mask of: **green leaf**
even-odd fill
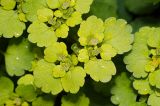
[[[35,78],[34,82],[36,86],[36,87],[41,88],[41,89],[43,92],[47,93],[51,92],[54,96],[55,95],[61,92],[63,89],[61,84],[61,80],[53,77],[53,75],[52,77],[53,70],[55,66],[53,63],[49,63],[44,60],[39,60],[33,68],[34,74],[34,80]]]
[[[80,51],[79,49],[78,60],[81,62],[85,62],[89,61],[89,54],[87,49],[81,49]]]
[[[79,41],[82,46],[91,45],[97,45],[97,44],[102,42],[104,37],[103,30],[104,32],[104,28],[103,21],[99,18],[98,18],[95,16],[91,16],[85,21],[84,21],[81,23],[79,31],[78,30]]]
[[[24,2],[22,4],[22,9],[23,11],[26,15],[27,20],[31,21],[32,22],[36,20],[37,20],[37,10],[40,9],[41,9],[47,6],[46,4],[46,0],[24,0]]]
[[[124,62],[128,65],[125,67],[129,70],[127,71],[133,72],[133,76],[137,78],[145,77],[149,74],[145,71],[145,66],[149,61],[149,59],[145,56],[142,54],[136,54],[132,53],[130,54],[124,58]],[[142,47],[143,51],[144,50],[142,45],[138,47]]]
[[[153,106],[158,106],[160,103],[160,97],[158,95],[157,97],[155,93],[154,93],[150,95],[148,99],[148,103],[147,101],[148,105]]]
[[[54,16],[57,18],[61,18],[63,15],[63,11],[61,10],[58,10],[54,11]]]
[[[29,103],[28,102],[24,102],[20,105],[23,106],[29,106]]]
[[[29,27],[27,31],[29,32],[27,33],[30,33],[28,37],[29,41],[33,43],[37,43],[37,46],[41,47],[45,46],[46,47],[56,42],[57,40],[57,38],[55,34],[54,30],[49,27],[44,23],[38,21],[34,21]]]
[[[40,96],[37,98],[32,102],[32,106],[54,106],[54,100],[53,96],[49,95],[43,95],[45,96]]]
[[[15,11],[11,10],[8,11],[3,9],[0,7],[0,14],[1,12],[0,17],[0,24],[1,22],[0,27],[0,33],[1,37],[2,35],[6,38],[11,38],[15,36],[16,37],[18,37],[22,35],[23,31],[25,28],[25,24],[19,20],[18,15]]]
[[[82,17],[81,13],[77,12],[73,12],[75,13],[72,13],[71,17],[70,17],[66,20],[66,24],[71,27],[74,27],[82,22]]]
[[[107,19],[106,18],[104,25],[105,23],[104,39],[103,43],[105,43],[109,44],[115,49],[116,49],[118,54],[123,54],[125,52],[129,51],[131,48],[132,47],[131,44],[133,41],[133,35],[131,33],[132,31],[132,27],[130,25],[129,26],[125,20],[121,19],[116,20],[116,18],[112,17]]]
[[[31,63],[34,58],[34,53],[30,50],[32,50],[32,46],[28,41],[27,39],[23,39],[19,38],[21,39],[13,39],[11,40],[9,45],[5,54],[5,61],[7,73],[11,76],[16,75],[16,76],[20,76],[24,74],[25,72],[25,70],[30,70],[31,68]]]
[[[150,28],[148,27],[144,27],[140,29],[139,32],[136,33],[135,36],[134,42],[132,50],[124,59],[124,62],[128,65],[126,66],[129,71],[132,72],[133,72],[133,76],[137,78],[146,77],[148,74],[145,69],[145,67],[150,60],[149,54],[150,52],[148,48],[147,41],[148,35],[150,32]]]
[[[51,9],[45,8],[41,8],[43,9],[38,9],[37,11],[38,19],[42,22],[46,22],[50,19],[49,18],[53,17],[53,11]]]
[[[117,52],[111,45],[107,44],[102,44],[101,49],[101,53],[100,54],[102,59],[105,60],[111,60],[112,57],[116,56]]]
[[[69,30],[69,28],[66,24],[62,24],[59,28],[57,28],[55,32],[57,37],[66,38],[67,38]]]
[[[155,87],[160,89],[160,70],[157,70],[149,74],[149,83],[153,86],[157,86]]]
[[[3,77],[0,77],[0,105],[4,105],[4,104],[9,98],[14,89],[14,84],[13,83],[9,78],[5,77],[1,76]]]
[[[61,78],[62,85],[64,89],[66,92],[77,93],[79,91],[80,87],[82,87],[84,85],[85,79],[86,74],[83,68],[78,66],[76,67],[71,67],[64,77]]]
[[[17,94],[25,100],[30,102],[36,99],[37,93],[36,94],[36,89],[31,85],[19,85],[18,87],[17,85],[16,92]]]
[[[116,104],[114,105],[125,106],[145,106],[145,104],[144,103],[140,103],[136,102],[137,94],[135,93],[133,88],[132,87],[131,80],[129,80],[129,78],[126,73],[122,72],[124,73],[122,73],[116,77],[117,78],[113,81],[115,81],[115,85],[111,88],[112,97],[111,98],[112,103]]]
[[[7,106],[14,106],[14,104],[15,104],[13,100],[7,100],[5,104]],[[16,102],[18,101],[19,103],[18,99],[19,101],[19,97]],[[4,106],[3,104],[2,106]]]
[[[80,12],[81,14],[86,13],[88,13],[90,9],[90,5],[92,4],[93,0],[76,0],[76,4],[75,7],[76,11]]]
[[[56,78],[60,78],[65,76],[66,74],[66,73],[62,65],[56,65],[53,69],[53,76]]]
[[[20,78],[17,82],[18,85],[33,85],[34,79],[33,75],[31,74],[25,74],[24,76],[20,77]]]
[[[62,61],[63,61],[68,54],[67,47],[65,43],[61,42],[57,42],[47,47],[44,51],[45,57],[44,55],[45,60],[47,60],[49,62],[56,62],[57,60]]]
[[[2,7],[3,5],[3,8],[7,10],[11,10],[14,9],[15,5],[16,5],[16,1],[14,0],[2,0],[0,1],[1,5]]]
[[[148,37],[147,44],[151,47],[160,48],[160,28],[156,28],[152,27],[151,29],[150,27],[150,32],[148,33]]]
[[[139,79],[141,80],[136,80],[133,82],[133,86],[137,91],[138,89],[138,93],[142,95],[150,94],[152,91],[151,86],[150,88],[149,81],[146,79]]]
[[[75,95],[71,94],[69,94],[65,96],[62,97],[62,106],[89,106],[89,98],[84,95],[86,94],[80,93],[79,93]]]
[[[112,17],[116,17],[117,15],[117,0],[94,0],[92,6],[91,4],[90,13],[94,15],[95,15],[100,18],[102,18],[104,20],[107,18]]]
[[[47,4],[49,7],[49,8],[54,9],[59,8],[65,0],[46,0]]]
[[[72,63],[73,65],[77,65],[78,63],[78,57],[74,54],[72,54],[71,57]]]
[[[113,62],[111,61],[106,61],[99,59],[95,60],[90,60],[86,63],[85,64],[84,68],[87,74],[89,74],[92,79],[98,82],[99,81],[103,82],[107,82],[111,80],[113,74],[114,76],[116,73],[116,68]]]

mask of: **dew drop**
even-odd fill
[[[19,59],[19,57],[16,57],[17,62]]]
[[[20,36],[20,34],[18,33],[13,34],[16,36]]]

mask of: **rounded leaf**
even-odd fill
[[[8,10],[3,10],[0,6],[0,24],[1,22],[0,27],[0,36],[2,35],[6,38],[11,38],[15,36],[16,37],[18,37],[22,35],[23,31],[24,29],[25,31],[25,24],[19,20],[19,18],[17,12],[12,10],[6,11]]]
[[[15,5],[16,5],[16,1],[14,0],[2,0],[0,1],[1,5],[1,7],[2,5],[4,9],[9,10],[14,9]]]
[[[115,49],[116,49],[118,54],[123,54],[124,52],[128,52],[131,48],[132,46],[131,45],[133,41],[133,35],[131,33],[132,31],[132,27],[130,25],[129,26],[125,20],[121,19],[116,20],[116,18],[112,17],[110,18],[109,18],[105,20],[105,24],[104,39],[103,43],[105,43],[109,44]]]
[[[59,28],[57,28],[55,32],[57,37],[66,38],[67,38],[69,30],[69,28],[66,24],[62,24]]]
[[[46,93],[47,93],[51,92],[54,96],[55,95],[59,93],[63,90],[61,83],[61,80],[53,77],[53,70],[55,66],[53,63],[49,63],[44,60],[39,60],[35,66],[33,70],[34,72],[34,80],[35,78],[34,82],[36,86],[36,87],[41,88],[42,91]]]
[[[113,104],[121,106],[134,106],[134,105],[132,105],[137,103],[136,98],[137,98],[137,94],[135,93],[133,87],[132,89],[132,84],[131,79],[130,81],[128,75],[124,72],[122,73],[115,78],[114,80],[115,84],[114,82],[112,89],[111,87],[111,93],[112,95],[111,100]],[[136,106],[138,105],[135,105]]]
[[[11,40],[9,45],[8,46],[7,50],[5,54],[5,58],[6,70],[9,75],[12,76],[14,75],[19,76],[23,75],[25,72],[25,70],[30,70],[31,68],[31,64],[32,66],[31,62],[33,61],[34,57],[34,53],[32,51],[32,46],[27,39],[23,39],[19,38],[21,39],[13,39]]]
[[[49,7],[49,8],[54,9],[59,8],[65,0],[46,0],[47,4]]]
[[[43,9],[38,9],[37,11],[38,19],[42,22],[47,22],[51,16],[52,18],[53,16],[53,11],[51,9],[45,8],[41,8]]]
[[[157,86],[155,87],[160,89],[160,70],[157,70],[149,74],[149,83],[153,86]]]
[[[91,16],[85,21],[84,21],[81,23],[79,31],[78,30],[79,41],[82,46],[89,45],[97,45],[97,44],[102,42],[104,37],[103,30],[104,32],[104,28],[103,21],[95,16]]]
[[[4,104],[9,98],[14,89],[14,84],[13,83],[9,78],[5,77],[0,77],[0,105],[4,105]]]
[[[148,34],[147,32],[148,36],[147,42],[150,47],[160,48],[160,28],[155,28],[153,27],[148,30],[150,30]]]
[[[105,60],[111,60],[112,57],[116,56],[117,52],[111,45],[107,44],[103,44],[101,47],[101,51],[100,54],[102,59]]]
[[[84,85],[85,79],[86,74],[83,68],[78,66],[76,67],[71,67],[64,77],[61,78],[62,85],[65,91],[68,92],[73,93],[77,93],[79,91],[80,87],[82,87]]]
[[[37,93],[36,92],[36,88],[35,90],[34,86],[30,85],[19,85],[18,87],[17,85],[16,92],[20,97],[21,97],[27,101],[31,102],[32,101],[35,99],[36,99]]]
[[[66,20],[66,24],[71,27],[74,27],[82,22],[82,16],[79,12],[75,12],[73,13],[72,13],[71,17],[70,17]]]
[[[31,74],[25,74],[24,76],[20,77],[21,78],[17,81],[18,85],[33,85],[34,79],[33,75]]]
[[[149,62],[151,60],[149,56],[150,54],[150,49],[149,51],[147,43],[148,33],[150,33],[150,28],[148,27],[144,27],[140,29],[139,32],[136,32],[133,46],[132,50],[126,57],[125,55],[124,61],[126,65],[127,63],[127,66],[126,66],[129,71],[132,72],[133,72],[133,76],[137,78],[145,77],[149,74],[145,71],[147,71],[146,68],[146,66]]]
[[[115,75],[116,73],[116,68],[113,62],[111,61],[105,61],[101,59],[97,60],[89,60],[86,64],[85,62],[84,68],[87,74],[89,74],[93,80],[97,81],[106,82],[110,81],[112,77],[112,75]]]
[[[34,21],[29,27],[27,31],[29,32],[27,33],[30,33],[28,37],[29,41],[33,43],[37,43],[37,46],[42,47],[46,46],[44,47],[46,47],[56,42],[57,40],[57,38],[55,34],[54,30],[53,30],[50,28],[44,23],[38,21]]]
[[[160,103],[160,97],[159,96],[155,96],[157,95],[153,93],[153,94],[150,95],[148,99],[148,103],[147,101],[148,105],[153,106],[158,106]]]
[[[57,42],[52,45],[47,47],[44,52],[45,56],[44,55],[45,60],[47,60],[49,62],[56,62],[57,60],[61,61],[65,59],[65,58],[68,54],[67,48],[65,44],[66,43],[60,42],[61,43]]]
[[[89,59],[89,54],[87,49],[81,49],[80,51],[79,49],[78,60],[81,62],[87,62]]]
[[[46,2],[46,0],[24,0],[24,2],[22,4],[22,11],[24,12],[27,19],[28,20],[32,22],[36,20],[37,20],[37,10],[39,9],[43,9],[41,8],[47,7]]]
[[[137,91],[138,89],[138,93],[142,95],[150,94],[152,91],[151,87],[150,86],[148,81],[146,80],[148,79],[142,80],[144,79],[139,79],[141,80],[136,80],[133,82],[133,86]]]
[[[76,2],[75,7],[76,11],[80,12],[82,15],[84,13],[88,13],[90,9],[90,5],[92,4],[93,0],[76,0]]]

